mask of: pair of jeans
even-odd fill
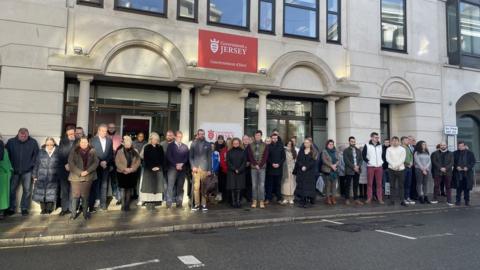
[[[31,198],[32,194],[32,172],[26,172],[18,174],[13,174],[11,178],[10,197],[10,210],[14,211],[16,210],[17,200],[16,194],[19,185],[22,185],[22,189],[21,206],[20,204],[21,210],[28,210],[30,207]]]
[[[405,178],[405,170],[396,171],[391,169],[388,169],[390,188],[390,197],[392,201],[395,197],[402,201],[406,199],[405,194],[404,186]]]
[[[107,208],[107,197],[109,178],[109,171],[108,167],[104,169],[100,167],[97,170],[97,179],[92,183],[92,187],[91,194],[89,197],[89,205],[91,209],[93,209],[95,202],[95,200],[100,200],[100,208],[105,209]]]
[[[427,188],[428,180],[430,177],[430,172],[427,171],[427,175],[424,175],[421,169],[417,168],[415,169],[416,179],[416,185],[418,196],[422,197],[427,195]]]
[[[405,167],[404,174],[404,197],[406,200],[411,198],[410,195],[412,193],[410,193],[412,181],[412,174],[413,172],[411,167]]]
[[[462,173],[457,176],[462,178],[458,180],[456,192],[456,203],[460,203],[461,202],[462,192],[464,193],[464,197],[465,203],[469,203],[470,199],[470,191],[468,188],[468,181],[466,175],[463,173]]]
[[[252,187],[252,200],[256,200],[261,201],[265,200],[265,169],[260,169],[258,170],[254,168],[251,169]]]
[[[70,209],[71,201],[70,193],[71,191],[71,185],[69,180],[68,179],[68,174],[65,174],[60,180],[59,178],[60,186],[60,191],[61,205],[62,211],[66,211]]]
[[[377,198],[380,202],[381,201],[383,197],[382,186],[383,168],[381,167],[367,167],[367,176],[368,180],[367,187],[367,198],[368,200],[372,200],[373,190],[373,182],[375,178],[376,186],[376,190]]]
[[[358,194],[359,192],[359,179],[360,175],[356,173],[353,175],[346,175],[345,177],[344,194],[344,198],[348,200],[349,198],[350,200],[350,188],[353,181],[353,192],[354,200],[358,200],[359,198]]]
[[[281,191],[281,187],[282,175],[267,175],[265,181],[265,199],[271,202],[273,198],[273,194],[275,194],[277,200],[281,200],[282,198]]]
[[[389,169],[384,169],[383,174],[382,182],[382,186],[383,194],[385,194],[385,183],[390,182],[389,171]],[[390,195],[392,195],[391,192],[390,190]],[[403,185],[403,180],[402,182],[402,187]],[[391,183],[390,184],[391,186]]]
[[[118,181],[116,169],[115,168],[109,173],[110,175],[110,182],[112,190],[112,196],[113,196],[118,200],[116,201],[121,201],[122,197],[123,197],[121,193],[122,191],[118,186]],[[108,193],[108,190],[107,191]]]
[[[447,198],[447,202],[450,203],[451,203],[451,184],[452,178],[451,176],[443,175],[438,175],[440,176],[435,176],[434,181],[434,200],[438,200],[438,196],[440,196],[441,185],[442,181],[444,183],[445,191]]]
[[[186,175],[185,174],[185,170],[183,169],[179,171],[175,168],[169,168],[168,170],[167,177],[167,181],[168,181],[166,198],[167,206],[169,207],[171,206],[174,199],[174,189],[176,186],[176,197],[175,201],[177,206],[181,206],[183,202],[184,190],[184,184]]]
[[[205,181],[208,175],[207,172],[199,168],[197,172],[193,172],[194,192],[194,202],[196,207],[200,207],[200,202],[202,206],[206,206],[207,196],[206,192]]]

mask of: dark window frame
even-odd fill
[[[460,7],[461,3],[469,4],[470,5],[480,8],[480,1],[477,1],[461,0],[459,1],[458,2],[458,26],[459,31],[458,33],[460,37],[460,47],[459,47],[461,54],[467,56],[475,58],[480,58],[480,53],[478,54],[466,52],[462,49],[461,44],[461,40],[463,36],[462,37],[461,30],[462,30],[460,21],[461,19]]]
[[[384,35],[382,26],[383,22],[382,10],[383,8],[383,0],[380,0],[380,18],[381,46],[381,50],[384,51],[400,53],[408,54],[408,38],[407,17],[407,0],[402,0],[403,2],[403,9],[404,17],[403,21],[404,31],[404,48],[402,49],[394,49],[386,47],[383,46]]]
[[[84,1],[80,0],[78,0],[76,1],[77,5],[82,5],[94,7],[101,8],[105,7],[104,6],[104,0],[99,0],[99,3],[98,4],[91,2]]]
[[[332,11],[329,11],[328,4],[328,0],[326,2],[326,39],[327,43],[337,44],[341,45],[342,43],[342,14],[341,9],[342,7],[341,0],[334,0],[337,1],[337,10],[336,12]],[[329,15],[333,15],[337,16],[337,24],[338,40],[332,40],[328,38],[328,27],[329,23],[328,18]]]
[[[383,129],[382,130],[383,124],[386,124],[387,128],[387,133],[389,134],[381,134],[382,138],[382,140],[389,139],[390,141],[391,131],[391,123],[390,118],[391,112],[391,108],[390,104],[381,104],[380,112],[381,116],[382,116],[384,109],[386,112],[386,121],[383,120],[383,117],[380,117],[380,133],[382,133]]]
[[[275,35],[276,29],[276,0],[258,0],[258,31],[259,33]],[[261,13],[261,6],[262,2],[272,3],[272,29],[271,31],[267,30],[264,30],[260,29]]]
[[[300,39],[308,40],[313,41],[320,41],[319,30],[319,9],[320,1],[316,0],[316,8],[311,8],[299,5],[292,4],[286,3],[286,0],[283,0],[283,35],[284,37]],[[285,24],[286,26],[285,19],[285,11],[287,6],[289,7],[307,10],[316,12],[316,32],[315,30],[316,37],[311,37],[286,33],[285,32]]]
[[[184,17],[186,16],[181,16],[180,11],[180,1],[182,0],[178,0],[177,3],[177,20],[193,22],[198,23],[198,1],[200,0],[194,0],[194,18]]]
[[[245,0],[246,2],[247,8],[247,15],[246,22],[247,22],[246,26],[240,26],[236,25],[210,21],[210,4],[211,0],[207,0],[207,25],[215,26],[220,27],[233,29],[238,30],[246,31],[250,31],[250,23],[251,9],[250,11],[251,4],[251,0]]]
[[[127,12],[132,13],[140,14],[145,15],[153,16],[157,17],[168,18],[168,0],[159,0],[164,2],[164,13],[162,13],[147,11],[139,9],[131,8],[126,8],[119,5],[119,0],[115,0],[114,3],[114,10]]]

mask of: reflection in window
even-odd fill
[[[198,1],[196,0],[179,0],[178,3],[178,17],[181,18],[187,18],[185,19],[195,20],[197,17],[197,9]]]
[[[389,139],[390,137],[390,108],[388,104],[381,104],[380,119],[380,133],[382,139]]]
[[[259,30],[263,32],[274,32],[274,23],[275,5],[275,0],[260,0],[259,3]]]
[[[313,39],[318,39],[318,0],[284,0],[284,34],[289,35],[303,37]]]
[[[340,2],[342,0],[328,0],[327,3],[327,40],[333,42],[340,42],[341,29]]]
[[[460,29],[462,37],[461,47],[463,52],[467,53],[472,54],[480,55],[480,6],[478,6],[463,2],[460,2]]]
[[[118,8],[125,9],[129,9],[139,11],[164,15],[166,14],[166,0],[116,0],[116,7]]]
[[[382,0],[381,10],[382,32],[382,49],[404,51],[406,50],[405,42],[406,40],[405,26],[406,22],[405,5],[405,0]]]
[[[248,20],[249,16],[249,0],[208,0],[209,8],[208,12],[209,16],[208,23],[221,24],[237,27],[246,28],[250,27],[249,26]]]

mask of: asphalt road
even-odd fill
[[[237,228],[229,228],[212,231],[187,232],[162,235],[151,235],[109,239],[96,239],[88,241],[26,247],[12,247],[0,249],[0,269],[185,269],[197,268],[210,269],[380,269],[437,269],[480,269],[480,207],[473,207],[418,213],[392,214],[365,218],[355,218],[317,221]]]

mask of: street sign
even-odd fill
[[[458,135],[458,127],[456,126],[445,126],[444,129],[444,134],[447,135]]]

